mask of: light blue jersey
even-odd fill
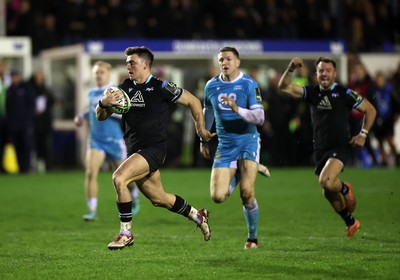
[[[216,127],[219,143],[214,162],[214,167],[231,167],[236,168],[235,164],[237,160],[245,158],[258,162],[260,145],[259,140],[259,134],[257,130],[257,126],[246,122],[227,105],[223,104],[222,100],[222,96],[227,96],[234,99],[236,103],[239,107],[251,110],[258,109],[263,109],[260,89],[256,81],[244,73],[240,72],[238,78],[233,81],[223,81],[220,75],[209,80],[205,87],[205,92],[204,107],[209,110],[213,110],[215,119]]]
[[[90,89],[88,96],[88,100],[89,104],[88,109],[88,115],[90,131],[88,144],[90,148],[98,150],[106,154],[107,158],[111,160],[116,161],[124,160],[126,157],[126,150],[123,138],[123,134],[120,119],[113,117],[111,117],[103,121],[98,121],[96,118],[96,107],[103,95],[104,90],[110,86],[110,85],[103,88],[94,88]]]

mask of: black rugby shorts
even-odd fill
[[[136,152],[137,153],[144,157],[147,162],[148,162],[149,166],[150,173],[151,173],[157,170],[161,167],[165,160],[166,156],[166,148],[165,144],[160,144],[145,148],[144,148]],[[132,154],[128,154],[128,158],[130,155]]]
[[[343,149],[332,149],[328,150],[316,151],[314,155],[316,163],[315,174],[319,176],[326,163],[330,158],[334,158],[339,160],[343,163],[343,167],[344,166],[351,155],[350,150],[345,148],[341,148]]]

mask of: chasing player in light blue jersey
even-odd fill
[[[264,121],[264,114],[260,90],[256,81],[239,70],[240,60],[238,51],[232,47],[223,47],[218,54],[218,60],[221,73],[208,81],[205,87],[204,112],[207,129],[210,129],[215,118],[216,129],[219,142],[214,158],[211,176],[210,189],[212,200],[218,203],[224,202],[234,189],[236,185],[240,180],[240,194],[242,201],[244,214],[248,229],[248,237],[244,249],[258,248],[258,206],[254,190],[259,161],[260,141],[257,125],[262,125]],[[210,159],[210,150],[206,142],[201,140],[201,154]]]
[[[96,118],[96,114],[95,110],[99,101],[103,96],[103,92],[111,85],[110,80],[110,75],[111,65],[103,61],[97,61],[94,65],[92,70],[96,83],[96,87],[89,90],[88,97],[88,111],[83,114],[79,115],[74,118],[75,125],[79,127],[83,124],[83,120],[87,118],[89,125],[89,134],[85,162],[85,191],[89,212],[82,217],[86,221],[94,221],[97,215],[98,193],[98,173],[105,160],[109,161],[114,169],[126,158],[126,147],[123,138],[123,133],[121,127],[121,115],[114,114],[113,117],[103,122],[99,122]],[[134,201],[132,210],[132,214],[136,214],[139,210],[139,194],[137,188],[132,185],[131,192]]]

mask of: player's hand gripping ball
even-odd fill
[[[123,94],[123,98],[118,100],[119,105],[115,105],[108,108],[110,111],[116,114],[123,114],[128,112],[131,106],[130,98],[126,92],[120,88],[115,86],[111,86],[108,90],[112,93],[111,94],[120,92]]]

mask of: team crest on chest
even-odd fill
[[[132,97],[131,100],[131,106],[134,107],[145,107],[144,99],[142,94],[141,91],[138,90]]]

